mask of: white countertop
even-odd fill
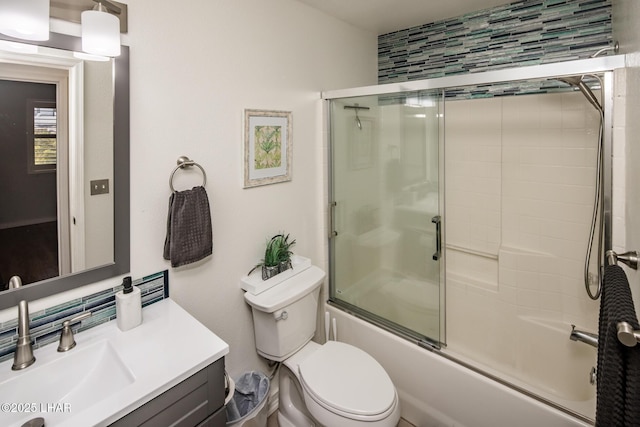
[[[15,377],[20,385],[20,376],[32,371],[47,375],[47,364],[55,363],[56,359],[78,352],[84,347],[99,345],[105,341],[110,344],[134,378],[133,382],[106,397],[78,408],[72,407],[62,408],[64,413],[48,414],[27,413],[21,421],[11,425],[21,426],[23,422],[37,416],[44,416],[47,427],[63,426],[68,427],[106,426],[146,403],[230,352],[229,346],[169,298],[143,308],[143,323],[135,328],[122,333],[114,320],[76,334],[77,347],[66,353],[58,353],[56,342],[34,350],[36,361],[31,367],[16,372],[11,370],[12,360],[0,363],[0,384]],[[13,402],[10,395],[6,396],[0,395],[1,403],[25,404],[33,402]],[[0,416],[0,426],[9,426],[2,420],[7,408],[3,406]],[[77,376],[80,382],[85,373],[80,371]],[[41,404],[48,404],[53,402],[34,402]]]

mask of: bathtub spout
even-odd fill
[[[598,338],[597,334],[595,334],[575,329],[575,325],[570,325],[572,326],[572,330],[570,335],[570,339],[574,341],[580,341],[587,344],[597,348],[598,346]]]

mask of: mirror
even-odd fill
[[[55,99],[53,105],[42,102],[47,95],[32,95],[25,110],[27,119],[47,126],[47,120],[56,113],[58,128],[48,132],[57,135],[58,150],[52,171],[32,170],[38,167],[31,156],[24,163],[30,168],[28,173],[22,165],[21,172],[25,177],[48,178],[44,193],[37,195],[36,190],[26,190],[22,198],[33,203],[46,200],[55,206],[54,219],[55,237],[67,237],[57,241],[59,260],[55,276],[26,284],[21,288],[0,292],[0,309],[16,306],[21,299],[34,300],[129,272],[130,263],[129,229],[129,48],[123,45],[121,56],[106,62],[87,61],[75,58],[73,52],[81,52],[81,38],[52,33],[49,40],[25,45],[23,41],[0,35],[0,41],[16,42],[39,51],[38,54],[6,53],[0,54],[0,73],[18,73],[17,80],[38,82],[38,90],[47,90],[57,72],[62,73],[54,87]],[[37,265],[44,264],[45,252],[35,247],[27,247],[24,263]],[[5,237],[0,242],[3,247],[17,247],[19,242]],[[17,187],[16,178],[4,176],[1,181]],[[47,72],[46,84],[32,76]],[[31,139],[21,134],[23,141],[44,140],[39,136]],[[0,111],[0,140],[3,136],[2,115]],[[5,192],[4,199],[10,189],[0,185],[0,193]],[[63,148],[63,140],[68,140],[69,150]],[[94,186],[96,191],[106,194],[90,195]],[[97,178],[106,178],[107,188]],[[15,223],[34,221],[18,218]],[[2,277],[2,282],[7,282],[10,277]],[[81,229],[80,233],[74,232],[74,227]],[[96,151],[92,158],[87,152]],[[3,168],[9,163],[0,161]],[[30,130],[34,125],[30,122],[27,126]],[[50,213],[39,217],[50,217]],[[68,119],[61,118],[68,113]]]

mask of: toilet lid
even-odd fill
[[[365,352],[351,345],[334,341],[329,341],[302,362],[299,366],[299,371],[303,387],[314,399],[326,407],[335,409],[341,412],[361,416],[372,416],[382,414],[394,405],[396,397],[395,388],[387,373],[375,359]]]

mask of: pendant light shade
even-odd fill
[[[13,37],[27,40],[42,41],[49,39],[49,14],[50,4],[49,0],[0,0],[0,33]]]
[[[95,55],[115,57],[120,55],[120,23],[117,17],[105,11],[99,10],[83,11],[81,15],[82,35],[82,50],[87,53]]]

